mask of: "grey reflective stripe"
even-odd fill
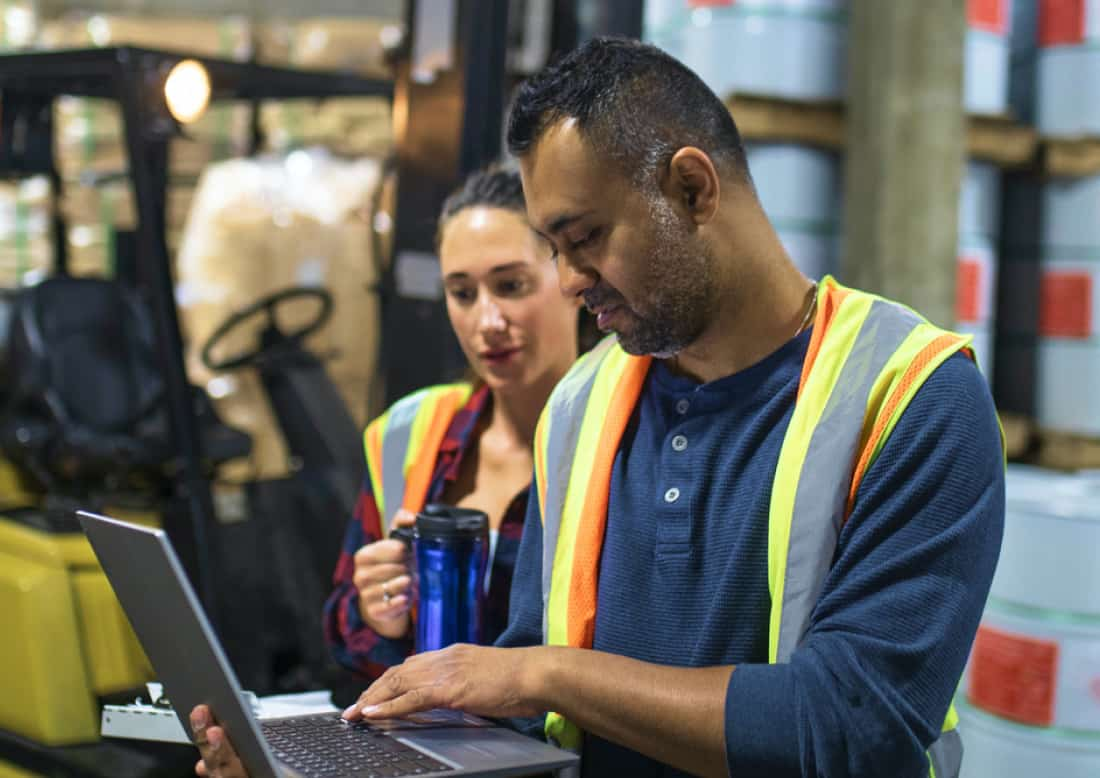
[[[956,728],[942,733],[939,738],[929,749],[928,753],[934,773],[935,778],[959,778],[963,756],[963,745],[961,737]]]
[[[383,495],[375,495],[383,527],[383,533],[388,534],[392,513],[402,504],[405,488],[404,463],[414,420],[428,392],[424,390],[404,398],[396,403],[389,411],[382,441],[382,479]]]
[[[601,365],[615,343],[614,336],[606,339],[583,358],[557,386],[548,403],[548,434],[546,458],[544,462],[546,495],[544,496],[542,578],[542,594],[543,616],[542,623],[543,643],[548,643],[549,599],[557,543],[574,454],[580,434],[588,401]]]
[[[813,432],[801,469],[792,514],[776,659],[780,663],[787,662],[806,632],[834,554],[842,521],[871,388],[887,362],[920,320],[915,314],[896,304],[876,299],[872,304]]]

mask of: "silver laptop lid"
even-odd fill
[[[276,778],[282,773],[243,697],[238,681],[164,532],[81,511],[76,514],[125,612],[157,674],[185,731],[190,732],[189,713],[196,705],[205,704],[216,710],[220,724],[225,728],[244,766],[253,778]]]

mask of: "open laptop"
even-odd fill
[[[408,719],[348,724],[336,712],[257,721],[165,533],[82,511],[76,514],[186,732],[190,732],[189,713],[198,704],[210,705],[250,775],[256,778],[283,776],[515,776],[561,770],[577,765],[576,756],[487,721],[455,711],[433,711]]]

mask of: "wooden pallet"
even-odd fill
[[[1037,456],[1037,463],[1045,467],[1072,471],[1088,469],[1100,469],[1100,439],[1058,431],[1046,430],[1039,428],[1037,432],[1038,445]]]
[[[1007,412],[999,412],[1002,427],[1004,434],[1006,458],[1015,461],[1028,458],[1033,450],[1035,440],[1034,436],[1035,428],[1033,421],[1026,416]]]
[[[726,99],[744,140],[799,143],[834,150],[842,150],[845,144],[846,122],[844,105],[838,101],[820,102],[807,102],[749,94],[735,94]],[[967,118],[967,152],[970,157],[989,161],[1003,167],[1025,167],[1034,163],[1039,138],[1034,129],[1017,123],[1006,117],[980,116],[974,115]]]
[[[1043,139],[1041,150],[1041,168],[1044,174],[1054,177],[1083,177],[1100,174],[1100,138],[1082,138],[1071,139]]]

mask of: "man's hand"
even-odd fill
[[[202,758],[195,766],[196,775],[211,778],[247,778],[247,774],[224,731],[213,718],[207,706],[202,705],[194,707],[190,715],[190,720],[194,741],[200,752]]]
[[[344,711],[343,715],[347,720],[395,718],[435,708],[458,709],[472,714],[493,717],[530,717],[545,712],[538,699],[545,661],[549,656],[542,647],[506,649],[457,644],[442,650],[415,655],[388,670],[363,693],[357,702]]]
[[[407,563],[408,549],[400,540],[381,539],[360,548],[354,555],[353,583],[358,592],[358,606],[361,617],[370,628],[383,637],[394,639],[405,637],[410,630],[410,591],[412,580]],[[390,527],[407,527],[415,524],[415,514],[403,509],[396,511]]]

